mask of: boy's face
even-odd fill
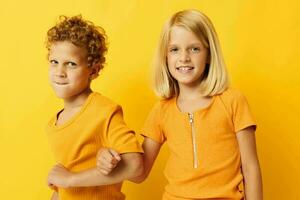
[[[59,98],[66,99],[70,99],[80,95],[90,87],[90,83],[92,74],[92,68],[88,68],[87,57],[87,53],[85,49],[76,46],[70,42],[66,41],[62,41],[60,42],[56,42],[51,45],[49,55],[49,79],[50,83],[56,94]]]

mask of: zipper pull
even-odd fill
[[[193,121],[193,113],[188,113],[189,119],[189,121],[192,125]]]

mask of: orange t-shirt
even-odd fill
[[[255,122],[250,111],[246,98],[237,90],[229,88],[220,95],[213,96],[212,100],[209,106],[190,114],[181,112],[178,108],[176,102],[176,98],[166,100],[162,100],[156,104],[150,113],[142,130],[142,134],[160,143],[166,142],[170,150],[170,156],[165,168],[165,175],[168,181],[163,198],[164,200],[225,199],[239,200],[244,198],[243,189],[243,176],[241,170],[241,161],[238,143],[236,136],[237,132],[250,126],[256,126]]]
[[[56,124],[56,115],[51,119],[46,128],[48,134],[50,145],[54,154],[56,161],[62,164],[68,169],[73,172],[81,171],[96,166],[96,155],[99,149],[104,146],[112,148],[120,153],[137,152],[143,152],[141,147],[138,142],[133,131],[127,127],[123,119],[123,115],[121,107],[113,102],[109,99],[103,96],[96,92],[91,93],[78,113],[65,123],[58,126]],[[82,187],[66,189],[59,189],[59,200],[124,200],[125,196],[121,191],[122,182],[116,184],[99,186],[95,187]]]

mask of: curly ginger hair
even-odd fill
[[[70,17],[62,16],[59,17],[59,20],[56,25],[49,29],[47,33],[46,47],[49,51],[53,43],[63,41],[69,41],[73,44],[79,47],[86,49],[87,53],[87,62],[89,67],[98,64],[99,66],[99,70],[103,69],[105,61],[105,55],[107,51],[107,47],[106,40],[107,37],[103,28],[99,26],[96,26],[91,22],[83,19],[81,15]]]

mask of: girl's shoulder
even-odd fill
[[[154,106],[160,107],[162,109],[166,109],[176,101],[176,97],[171,97],[173,98],[166,99],[162,99],[158,100]]]
[[[223,104],[226,108],[230,110],[234,109],[239,105],[243,104],[248,101],[246,99],[246,98],[243,94],[239,89],[230,87],[231,88],[228,88],[222,93],[218,95],[217,96],[217,97]]]
[[[174,102],[175,100],[176,102],[176,98],[174,97],[172,98],[166,99],[162,99],[158,100],[154,105],[153,104],[152,111],[161,112],[165,112],[169,110],[171,107],[172,109],[172,106]]]
[[[233,101],[237,99],[239,99],[239,98],[244,96],[242,92],[239,89],[230,87],[228,88],[222,93],[218,95],[216,95],[223,99],[225,99],[229,101]]]

